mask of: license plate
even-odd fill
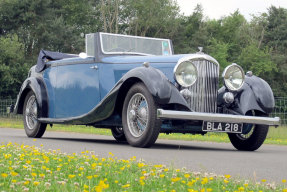
[[[234,123],[216,122],[211,122],[205,121],[204,120],[202,129],[203,131],[212,132],[218,132],[235,133],[242,133],[242,130],[243,124]]]

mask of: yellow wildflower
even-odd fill
[[[189,178],[191,176],[188,174],[184,174],[185,179],[186,178]]]
[[[244,191],[244,187],[240,187],[239,186],[238,191]]]
[[[40,183],[41,182],[35,181],[33,183],[34,186],[38,186]]]
[[[176,177],[171,179],[172,182],[176,182],[182,179],[180,177]]]
[[[13,171],[10,173],[12,176],[18,176],[18,173]]]
[[[264,182],[262,183],[266,182],[266,179],[262,179],[261,182]]]
[[[203,183],[203,185],[208,183],[208,178],[204,177],[201,182],[202,185]]]
[[[225,179],[224,182],[226,184],[230,183],[229,182],[229,181]]]
[[[130,187],[130,184],[125,184],[127,185],[123,185],[122,188],[126,188]]]
[[[166,175],[162,174],[158,176],[160,176],[160,178],[166,177],[164,176]]]
[[[229,175],[225,175],[225,178],[229,179],[231,176]]]
[[[8,175],[9,174],[3,173],[0,175],[4,178],[6,178]]]
[[[138,167],[141,168],[145,166],[145,164],[143,163],[138,163]]]
[[[117,180],[115,180],[116,185],[119,181]]]
[[[283,178],[282,183],[286,183],[286,179],[284,179]]]
[[[68,175],[68,178],[72,179],[73,178],[77,175]]]
[[[15,183],[17,182],[17,180],[13,180],[10,182]]]
[[[92,180],[93,176],[87,176],[86,178],[90,180],[91,178]]]
[[[32,177],[36,177],[38,175],[35,173],[31,173]]]
[[[24,185],[28,185],[30,182],[28,180],[23,183]]]

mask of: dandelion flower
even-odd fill
[[[229,175],[225,175],[225,178],[229,179],[231,176]]]
[[[8,177],[8,174],[4,173],[3,173],[0,175],[4,178]]]
[[[130,187],[130,184],[125,184],[127,185],[123,185],[122,188],[126,188]]]

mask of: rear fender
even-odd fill
[[[23,109],[26,96],[27,95],[29,91],[33,91],[36,97],[38,104],[39,109],[39,113],[38,116],[41,117],[48,117],[48,98],[45,85],[41,79],[33,77],[29,77],[24,81],[22,85],[19,93],[17,99],[14,109],[14,113],[17,114],[23,114]]]

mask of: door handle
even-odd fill
[[[98,66],[93,66],[91,67],[90,68],[90,69],[94,69],[97,70],[98,68]]]

